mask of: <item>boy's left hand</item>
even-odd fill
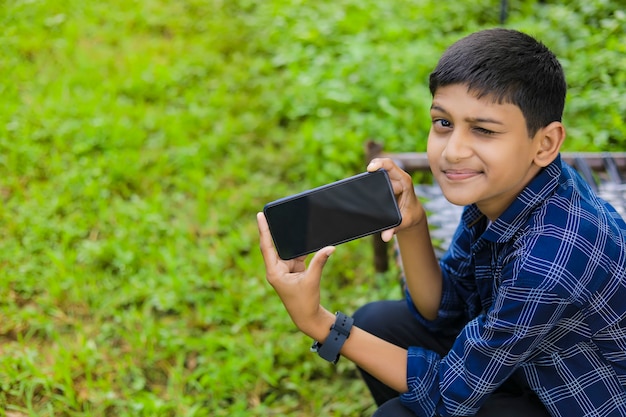
[[[273,287],[281,299],[294,323],[302,332],[318,340],[326,337],[330,326],[334,321],[334,315],[320,306],[320,281],[323,268],[329,256],[333,253],[335,248],[330,246],[319,250],[312,258],[307,269],[305,262],[306,256],[299,257],[288,261],[280,259],[274,247],[267,222],[263,213],[258,213],[257,218],[260,240],[260,247],[264,260],[266,271],[267,280]]]

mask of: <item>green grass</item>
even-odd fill
[[[498,2],[374,1],[217,0],[143,1],[15,0],[0,5],[0,202],[0,416],[354,416],[371,414],[373,406],[353,366],[344,360],[335,369],[308,352],[310,340],[297,333],[266,280],[257,244],[255,214],[268,201],[364,170],[362,143],[369,138],[381,140],[390,151],[424,150],[429,121],[427,77],[444,47],[468,32],[498,25]],[[562,58],[570,83],[567,115],[570,150],[624,149],[626,134],[624,87],[626,83],[626,14],[610,1],[559,2],[514,2],[507,25],[537,35]],[[373,272],[369,239],[342,245],[329,263],[322,283],[324,306],[349,312],[369,300],[399,296],[394,270],[382,275]]]

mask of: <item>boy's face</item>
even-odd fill
[[[432,125],[429,133],[427,153],[432,171],[446,198],[455,205],[466,205],[476,203],[479,209],[491,220],[495,220],[513,201],[520,192],[541,169],[534,162],[541,140],[541,128],[534,137],[529,139],[524,116],[517,105],[494,103],[490,97],[477,98],[467,90],[467,86],[461,83],[438,88],[434,95],[431,110]]]

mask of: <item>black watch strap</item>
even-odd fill
[[[318,353],[319,356],[328,361],[334,364],[336,364],[340,357],[339,353],[343,345],[350,334],[350,331],[353,325],[354,319],[340,312],[337,312],[335,323],[331,326],[329,335],[323,344],[316,341],[312,345],[311,350]]]

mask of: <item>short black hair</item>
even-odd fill
[[[529,137],[533,137],[538,130],[554,121],[561,121],[564,107],[567,87],[563,70],[555,55],[544,45],[529,35],[510,29],[497,28],[480,31],[463,38],[451,45],[444,53],[430,76],[430,91],[433,96],[438,88],[454,84],[466,84],[469,90],[479,98],[490,97],[496,102],[513,104],[519,107],[526,120]]]

